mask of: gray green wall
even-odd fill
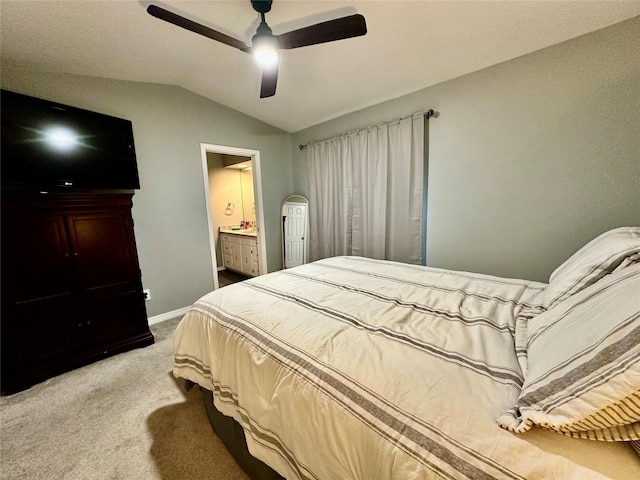
[[[290,134],[178,87],[18,70],[2,69],[2,88],[129,119],[133,125],[141,187],[135,194],[133,213],[136,239],[144,287],[151,289],[152,300],[146,304],[149,317],[188,306],[205,293],[213,289],[213,277],[207,220],[200,143],[260,150],[268,270],[272,271],[281,268],[279,219],[281,201],[292,192]]]
[[[135,229],[144,287],[152,289],[152,299],[147,305],[149,317],[185,307],[213,288],[200,142],[261,151],[262,185],[269,272],[281,268],[279,218],[281,201],[291,193],[307,194],[305,160],[297,145],[433,107],[440,115],[430,120],[427,257],[428,265],[545,281],[553,269],[590,238],[612,227],[640,223],[640,65],[636,56],[640,48],[640,19],[636,18],[580,38],[327,122],[292,135],[178,87],[20,70],[3,69],[1,87],[129,119],[133,124],[142,187],[134,196]]]
[[[584,36],[345,116],[295,133],[292,141],[293,179],[295,192],[307,194],[305,154],[297,149],[298,145],[429,108],[435,109],[440,116],[429,120],[429,153],[427,265],[545,281],[554,268],[590,239],[612,227],[640,224],[640,18],[636,18]],[[420,61],[419,50],[411,61]]]

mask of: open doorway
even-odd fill
[[[238,248],[238,255],[248,252],[244,239],[255,244],[253,275],[265,274],[267,270],[260,161],[260,151],[209,144],[201,144],[201,151],[212,264],[214,289],[218,289],[225,281],[220,282],[219,272],[226,270],[225,264],[232,268],[231,262],[225,262],[222,240],[229,238],[242,240],[243,246]],[[235,236],[224,235],[225,231]]]

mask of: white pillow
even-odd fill
[[[521,433],[535,426],[550,429],[570,436],[607,441],[640,441],[640,262],[613,273],[562,302],[554,308],[530,319],[526,325],[526,352],[528,367],[516,408],[502,415],[498,420],[500,426],[515,433]]]
[[[611,273],[640,261],[640,227],[620,227],[604,233],[585,245],[561,265],[551,274],[548,285],[544,293],[544,306],[549,309],[566,299]]]

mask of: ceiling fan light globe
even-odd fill
[[[254,51],[254,56],[256,60],[259,65],[266,69],[270,69],[275,67],[278,65],[279,59],[278,51],[273,49],[266,48],[262,48]]]
[[[273,68],[277,67],[279,60],[279,47],[277,39],[271,35],[261,35],[259,34],[254,36],[253,41],[252,53],[258,64],[265,68]]]

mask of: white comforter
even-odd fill
[[[637,461],[626,446],[566,438],[551,432],[533,431],[519,436],[499,428],[495,420],[515,405],[523,380],[514,345],[515,323],[539,312],[544,284],[450,271],[354,257],[337,257],[255,278],[214,291],[196,302],[176,331],[174,374],[215,392],[215,407],[244,425],[250,452],[289,479],[342,479],[509,478],[602,478],[636,473]]]

